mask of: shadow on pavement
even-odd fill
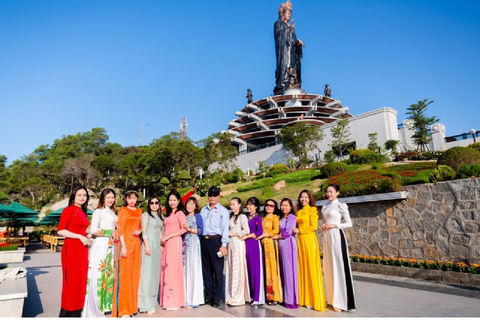
[[[34,268],[28,268],[27,277],[28,296],[25,300],[23,310],[23,317],[35,317],[40,314],[44,313],[42,303],[40,297],[41,292],[39,292],[37,284],[35,278],[38,275],[49,273],[45,271],[41,271],[41,268],[37,268],[33,267]]]

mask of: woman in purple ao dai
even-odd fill
[[[272,238],[279,240],[280,264],[284,294],[285,308],[294,309],[298,308],[299,301],[298,290],[298,251],[295,237],[293,230],[296,226],[296,218],[292,201],[287,198],[283,198],[280,204],[280,209],[283,213],[283,217],[280,221],[280,233]]]
[[[262,220],[259,214],[260,206],[259,200],[255,197],[252,197],[247,200],[248,221],[250,233],[241,238],[245,240],[246,250],[247,269],[248,273],[250,290],[251,302],[249,303],[253,306],[265,304],[264,273],[262,245],[256,238],[263,234]]]

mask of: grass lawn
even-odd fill
[[[286,187],[280,190],[274,190],[272,186],[271,197],[272,198],[278,201],[284,198],[289,198],[293,200],[297,198],[301,190],[307,189],[313,192],[318,191],[319,187],[325,179],[317,179],[312,181],[305,181],[286,183]],[[236,188],[241,184],[246,184],[244,183],[237,183],[220,186],[222,193],[230,191],[235,191],[228,195],[221,197],[220,202],[223,205],[227,207],[229,203],[231,198],[238,197],[242,199],[242,202],[246,202],[249,197],[255,196],[261,200],[265,197],[262,197],[263,189],[257,189],[244,192],[236,192]],[[208,197],[204,196],[199,201],[200,207],[206,206],[208,203]]]

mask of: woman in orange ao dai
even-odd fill
[[[118,212],[118,234],[120,241],[120,247],[119,245],[120,255],[117,251],[117,259],[115,273],[114,293],[112,311],[112,317],[129,317],[139,312],[138,311],[137,303],[138,299],[138,291],[141,267],[141,244],[139,236],[141,232],[141,222],[142,210],[136,207],[138,198],[138,192],[134,190],[128,190],[125,194],[125,206],[120,208]]]

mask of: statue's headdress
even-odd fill
[[[279,8],[279,16],[283,16],[284,11],[287,10],[292,11],[292,4],[290,0],[286,1],[286,2],[281,4]]]

